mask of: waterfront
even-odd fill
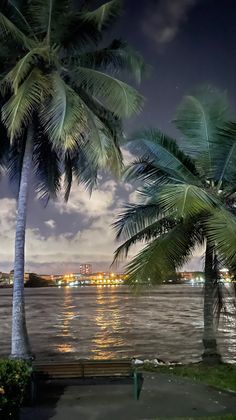
[[[158,357],[164,360],[173,360],[183,362],[197,361],[200,357],[202,349],[201,343],[203,322],[202,317],[203,296],[201,287],[193,287],[185,285],[163,285],[163,286],[143,292],[139,296],[135,296],[127,287],[123,286],[116,287],[50,288],[26,289],[26,303],[28,327],[33,351],[38,358],[53,359],[64,357],[69,358],[82,358],[107,359],[137,356],[143,358],[153,358]],[[1,356],[9,354],[10,348],[11,289],[0,289],[0,352]],[[236,362],[236,341],[235,316],[230,314],[220,323],[219,334],[219,346],[225,361]]]

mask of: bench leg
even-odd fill
[[[37,386],[36,379],[34,375],[32,375],[30,385],[30,404],[33,405],[35,404],[37,391]]]
[[[138,372],[136,370],[133,372],[133,376],[134,384],[133,382],[134,390],[134,396],[135,400],[139,400],[139,397],[141,392],[142,384],[143,380],[142,373]]]

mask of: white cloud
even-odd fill
[[[114,233],[111,227],[116,211],[114,207],[120,207],[120,200],[117,194],[117,185],[115,181],[110,180],[105,182],[101,185],[101,189],[96,190],[90,198],[89,194],[76,186],[73,187],[70,201],[66,204],[61,200],[49,207],[54,206],[55,217],[62,233],[57,234],[55,227],[56,225],[54,219],[47,218],[47,209],[40,210],[45,213],[45,221],[41,222],[41,226],[45,225],[49,227],[49,235],[45,236],[41,233],[40,226],[34,228],[28,227],[26,233],[26,269],[32,271],[44,272],[50,271],[57,272],[64,271],[70,267],[76,270],[80,262],[89,262],[94,263],[95,267],[108,268],[112,260],[114,251],[117,245],[114,238]],[[14,245],[15,217],[15,200],[3,199],[0,202],[0,244],[4,243],[0,250],[0,271],[12,268]],[[68,217],[66,225],[64,216],[65,212],[67,214],[76,215],[80,218],[87,221],[88,227],[83,229],[78,226],[68,224]]]
[[[143,204],[143,196],[141,196],[139,192],[136,190],[132,192],[129,195],[129,202],[133,204]]]
[[[126,182],[125,184],[124,182],[124,187],[125,191],[129,192],[134,190],[132,189],[134,188],[132,184],[128,182]]]
[[[124,161],[124,164],[127,165],[131,163],[135,160],[136,156],[134,154],[133,155],[131,151],[126,148],[122,148],[122,153]]]
[[[187,15],[190,9],[195,5],[198,0],[161,0],[158,2],[153,2],[151,6],[149,7],[142,23],[142,29],[145,34],[154,41],[159,48],[168,43],[172,41],[176,36],[179,31],[181,26],[185,21],[187,19]]]
[[[56,226],[56,222],[53,220],[52,219],[45,221],[44,224],[52,229],[54,229]]]
[[[9,227],[13,226],[15,222],[16,208],[16,203],[15,199],[4,198],[0,200],[1,205],[0,206],[0,231],[3,232],[8,231]]]
[[[116,200],[118,200],[118,197],[116,197],[117,184],[114,180],[110,180],[105,182],[101,185],[99,189],[95,189],[91,195],[86,191],[82,187],[75,184],[73,185],[68,203],[66,203],[62,198],[55,203],[56,208],[58,209],[60,213],[81,213],[84,217],[89,218],[93,218],[101,216],[106,214],[110,212]]]
[[[16,206],[16,201],[13,199],[5,198],[0,200],[0,263],[5,260],[12,261],[13,257],[14,249],[14,232],[15,228]]]
[[[117,184],[113,181],[107,181],[102,184],[102,189],[96,190],[91,198],[81,188],[73,187],[71,199],[67,206],[61,201],[55,205],[55,218],[62,228],[60,234],[56,234],[56,229],[50,229],[55,226],[55,221],[47,216],[47,209],[41,210],[45,216],[45,220],[41,222],[41,226],[33,227],[28,227],[26,233],[26,270],[38,272],[53,273],[64,272],[68,270],[77,271],[81,262],[88,262],[92,263],[95,269],[108,269],[112,261],[114,251],[118,245],[115,241],[115,234],[111,227],[111,225],[120,211],[121,204],[117,192]],[[0,271],[10,270],[13,266],[16,204],[14,199],[9,199],[5,198],[0,200]],[[64,212],[71,215],[78,215],[79,218],[86,216],[88,221],[86,228],[77,227],[73,225],[68,224],[68,215],[66,225],[65,220]],[[45,224],[50,227],[48,236],[44,236],[40,228]],[[142,248],[143,244],[139,244],[131,250],[130,257],[134,255]],[[191,265],[195,267],[200,257]],[[136,198],[131,195],[130,198]]]

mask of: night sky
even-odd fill
[[[154,126],[172,134],[177,134],[171,124],[176,107],[183,95],[199,85],[210,84],[227,91],[234,114],[236,107],[236,33],[235,29],[236,7],[236,0],[147,0],[143,1],[125,0],[124,5],[124,14],[113,30],[113,36],[125,38],[135,49],[140,51],[151,68],[149,77],[143,81],[140,89],[146,98],[145,106],[142,114],[126,123],[128,134],[135,128]],[[108,270],[115,247],[114,238],[110,225],[119,211],[124,201],[131,201],[135,199],[135,194],[130,184],[122,185],[112,179],[101,177],[99,189],[95,191],[90,199],[88,193],[74,185],[69,203],[65,204],[61,198],[55,203],[51,202],[45,210],[31,193],[29,205],[26,254],[26,270],[42,273],[55,273],[78,270],[80,262],[91,262],[95,270]],[[12,189],[3,179],[0,190],[0,271],[9,271],[12,267],[14,243],[15,211],[15,201]],[[191,269],[199,269],[201,257],[197,255],[187,267]],[[131,159],[129,151],[125,150],[125,159]]]

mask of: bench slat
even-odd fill
[[[65,378],[71,377],[75,378],[76,377],[80,378],[83,377],[100,377],[104,376],[108,377],[117,376],[121,377],[123,376],[127,377],[132,375],[133,369],[130,361],[124,360],[113,361],[95,360],[79,360],[75,362],[67,362],[59,363],[61,362],[43,363],[34,363],[33,368],[36,373],[53,378],[54,377],[60,378],[67,377]]]
[[[77,361],[69,362],[59,362],[61,361],[53,362],[37,362],[33,363],[33,372],[36,374],[32,376],[32,381],[39,379],[53,380],[54,379],[77,379],[110,377],[119,378],[133,378],[135,400],[138,399],[141,390],[142,382],[142,374],[137,372],[131,361],[125,360],[79,360]]]
[[[49,375],[73,375],[73,377],[77,375],[80,376],[100,376],[104,375],[108,376],[117,375],[121,376],[123,375],[128,376],[132,374],[132,369],[131,362],[123,361],[118,361],[90,360],[78,360],[78,362],[72,362],[62,363],[58,362],[46,363],[34,363],[33,368],[36,373],[40,373]]]

